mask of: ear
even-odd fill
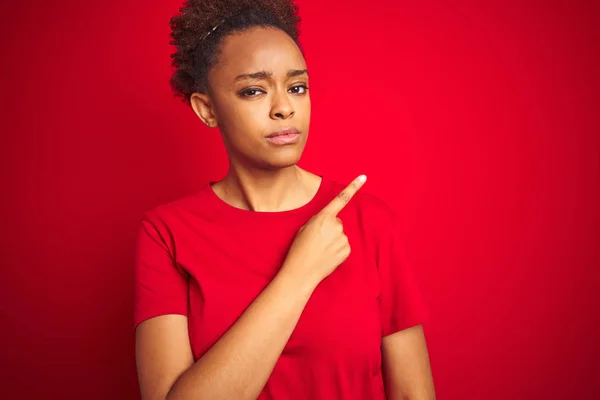
[[[193,109],[196,114],[207,126],[212,127],[216,127],[218,124],[214,111],[210,97],[205,94],[201,93],[193,93],[190,97],[190,103]]]

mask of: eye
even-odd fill
[[[260,89],[256,88],[249,88],[245,90],[244,90],[239,93],[240,96],[245,97],[255,97],[262,93],[264,93],[265,92]]]
[[[304,84],[300,85],[296,85],[289,89],[293,94],[305,94],[308,89],[308,87]]]

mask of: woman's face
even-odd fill
[[[213,126],[219,125],[231,162],[259,169],[278,169],[296,164],[300,158],[307,140],[310,118],[310,98],[307,90],[308,78],[304,57],[295,42],[286,34],[278,29],[257,27],[240,33],[235,33],[223,39],[221,52],[218,63],[208,74],[209,86],[208,95],[193,94],[191,103],[199,116]],[[284,129],[292,131],[297,130],[300,135],[271,136]]]

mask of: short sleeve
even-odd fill
[[[148,213],[142,219],[138,234],[134,270],[135,297],[134,302],[134,327],[150,318],[161,315],[174,314],[187,315],[188,309],[188,275],[178,267],[173,254],[173,245],[172,236],[166,224],[159,218]]]
[[[386,336],[399,331],[421,324],[427,320],[429,316],[428,311],[414,273],[413,268],[407,256],[405,244],[396,217],[392,214],[384,224],[381,233],[378,255],[378,268],[380,284],[380,294],[379,299],[380,315],[382,326],[382,336]]]

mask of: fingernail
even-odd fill
[[[358,181],[362,183],[366,182],[367,178],[366,175],[361,175],[358,177]]]

